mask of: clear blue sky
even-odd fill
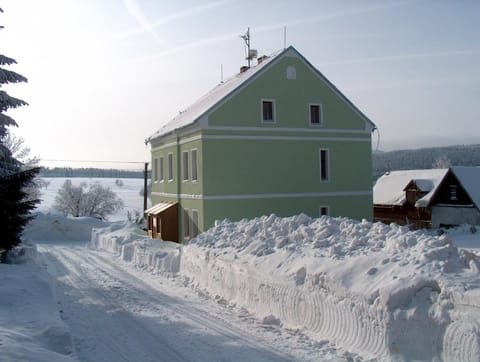
[[[106,0],[15,0],[4,2],[0,22],[6,27],[0,33],[3,54],[16,59],[18,64],[10,68],[29,78],[28,84],[8,86],[7,92],[29,102],[31,106],[10,112],[20,125],[17,134],[24,137],[34,153],[44,159],[67,159],[149,161],[149,154],[144,139],[218,83],[222,64],[225,78],[233,76],[244,63],[244,46],[239,36],[250,26],[253,47],[261,54],[269,54],[283,47],[283,27],[287,26],[287,45],[293,45],[368,116],[377,124],[380,132],[380,149],[386,150],[439,145],[480,143],[480,0],[435,0],[387,1],[383,0],[253,1],[220,0],[214,1]]]

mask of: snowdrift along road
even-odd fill
[[[405,227],[338,218],[323,217],[316,220],[304,215],[283,218],[272,215],[234,223],[226,220],[194,239],[186,246],[147,239],[125,223],[93,230],[91,246],[115,253],[125,260],[155,272],[180,275],[190,284],[212,296],[245,308],[267,323],[301,331],[318,341],[329,340],[337,345],[367,358],[411,360],[447,360],[478,361],[480,354],[480,259],[472,253],[456,248],[447,235],[435,236],[423,231],[412,232]]]

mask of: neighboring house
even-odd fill
[[[388,223],[393,222],[403,225],[409,225],[415,228],[432,228],[445,227],[463,224],[480,224],[480,168],[455,166],[448,169],[414,170],[396,171],[389,172],[378,179],[374,187],[374,220]]]
[[[275,213],[281,217],[302,213],[315,217],[325,214],[337,216],[372,219],[371,154],[371,134],[376,126],[292,46],[272,56],[259,58],[258,65],[248,68],[243,66],[239,74],[217,86],[147,139],[151,146],[152,162],[152,208],[147,210],[149,234],[163,239],[183,242],[214,225],[215,221],[224,219],[237,220]]]

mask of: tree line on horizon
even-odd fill
[[[385,173],[389,171],[415,169],[423,169],[442,168],[452,166],[480,166],[480,144],[474,145],[464,145],[426,148],[411,150],[401,150],[385,152],[374,152],[372,156],[373,174],[373,179],[376,180]]]
[[[42,167],[40,171],[40,177],[60,177],[64,178],[75,177],[106,178],[143,178],[144,176],[143,171],[114,169],[90,168],[82,168],[60,167],[56,167],[50,168],[46,167]]]

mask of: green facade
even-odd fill
[[[326,207],[330,216],[346,216],[358,219],[372,219],[371,158],[371,132],[374,126],[302,57],[294,49],[289,48],[207,112],[201,125],[162,136],[152,142],[152,160],[164,158],[164,180],[153,181],[152,194],[153,204],[163,201],[176,201],[180,202],[179,215],[179,240],[186,241],[183,236],[185,209],[191,220],[193,210],[198,210],[198,227],[201,232],[214,225],[215,220],[251,218],[272,213],[282,216],[298,214],[302,212],[314,217],[319,216],[321,207]],[[272,101],[274,106],[274,122],[262,122],[262,100]],[[322,125],[311,125],[309,115],[311,104],[321,105]],[[189,180],[183,181],[183,152],[188,152]],[[197,151],[197,181],[192,181],[192,149]],[[321,161],[320,150],[324,150],[327,160],[322,169],[328,174],[325,181],[321,179]],[[173,181],[168,180],[168,153],[173,155]]]

